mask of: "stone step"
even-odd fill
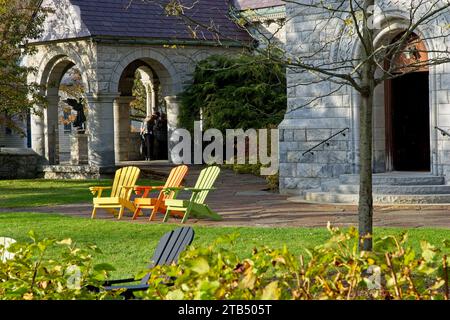
[[[374,204],[437,204],[450,203],[450,194],[437,194],[433,195],[413,194],[406,195],[380,194],[374,194]],[[307,192],[303,200],[321,203],[342,203],[357,204],[359,197],[357,194],[344,194],[329,192]],[[290,198],[290,200],[295,202],[295,198]],[[300,202],[300,197],[297,198]]]
[[[414,173],[388,173],[384,174],[373,174],[373,185],[401,185],[405,186],[407,185],[411,186],[426,185],[441,185],[445,184],[445,178],[441,176],[434,176],[430,174]],[[359,175],[355,174],[349,174],[347,175],[341,175],[339,179],[341,185],[359,185]]]
[[[442,194],[446,194],[450,195],[450,185],[373,185],[373,194],[400,195],[425,195]],[[344,194],[359,194],[359,185],[340,185],[338,186],[324,186],[323,189],[324,192],[328,192]]]

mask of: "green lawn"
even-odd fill
[[[116,221],[94,220],[55,215],[31,213],[2,213],[0,217],[0,236],[6,236],[14,238],[20,241],[26,241],[28,231],[32,229],[40,236],[60,239],[71,238],[79,244],[95,243],[103,250],[103,254],[96,257],[97,262],[106,262],[115,266],[117,270],[113,275],[114,277],[129,276],[146,266],[160,237],[166,232],[176,227],[175,225],[154,223],[138,224],[132,224],[127,221]],[[196,233],[193,244],[209,243],[221,235],[236,233],[240,234],[235,250],[243,257],[249,254],[253,247],[265,245],[281,248],[285,244],[293,252],[298,254],[304,253],[303,247],[311,247],[323,243],[328,237],[328,231],[322,228],[239,228],[209,227],[195,227]],[[443,239],[450,239],[450,229],[410,229],[409,234],[411,243],[418,251],[420,240],[424,239],[440,247]],[[375,230],[377,236],[400,233],[402,229],[386,228]]]
[[[38,180],[0,180],[0,208],[10,208],[27,207],[48,206],[62,204],[67,204],[88,202],[92,201],[92,195],[89,190],[89,186],[110,186],[113,181],[108,179],[100,180]],[[141,185],[156,185],[163,184],[162,182],[147,180],[143,179],[137,182]]]

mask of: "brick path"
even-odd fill
[[[281,195],[264,190],[266,186],[264,179],[250,175],[236,174],[229,170],[223,170],[215,186],[218,189],[210,193],[207,199],[209,206],[223,216],[224,220],[219,222],[205,220],[189,219],[187,224],[214,226],[253,226],[276,227],[325,227],[328,221],[337,226],[348,226],[357,224],[357,207],[352,205],[324,205],[305,203],[296,203],[288,201],[288,196]],[[450,228],[450,205],[404,206],[377,206],[374,215],[374,226],[405,227],[411,228],[424,227],[437,227]],[[1,209],[2,212],[34,212],[57,213],[90,218],[91,204],[76,204],[50,207],[11,209]],[[143,168],[144,173],[151,176],[167,174],[171,167],[161,162],[160,164],[153,164],[151,168]],[[185,185],[190,186],[194,184],[201,167],[191,167]],[[98,217],[113,220],[112,216],[99,210]],[[133,223],[148,223],[147,219],[141,218]],[[130,221],[131,213],[127,214],[123,221]],[[163,217],[159,214],[158,221]],[[171,222],[177,222],[173,218]]]

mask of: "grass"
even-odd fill
[[[50,206],[64,204],[82,203],[92,201],[92,195],[88,188],[92,186],[111,186],[112,180],[107,179],[99,180],[38,180],[0,180],[0,208],[7,208],[29,207]],[[149,180],[140,180],[137,184],[146,185],[156,185],[163,184],[162,182]]]
[[[164,233],[174,228],[174,225],[153,223],[139,224],[132,224],[126,221],[116,221],[94,220],[50,214],[26,213],[2,213],[0,217],[0,236],[6,236],[14,238],[20,241],[28,241],[27,232],[33,229],[39,236],[60,239],[71,238],[79,244],[95,243],[104,253],[96,257],[96,263],[105,262],[114,265],[117,270],[112,277],[131,276],[144,268],[151,257],[158,241]],[[249,255],[253,247],[267,245],[274,248],[281,248],[285,245],[293,252],[297,254],[304,253],[304,247],[310,248],[322,243],[329,238],[327,230],[323,228],[261,228],[239,227],[195,227],[194,245],[209,243],[221,235],[236,233],[241,234],[234,249],[242,257]],[[443,239],[450,239],[450,229],[408,229],[411,244],[418,252],[420,247],[420,241],[425,240],[441,248]],[[393,228],[377,228],[375,232],[377,236],[402,233],[403,229]]]

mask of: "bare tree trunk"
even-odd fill
[[[373,225],[372,221],[373,215],[372,177],[372,132],[373,122],[372,118],[373,108],[373,90],[368,94],[362,96],[362,100],[360,114],[360,179],[359,206],[359,224],[360,250],[368,251],[372,250],[372,241],[371,237],[373,233]]]
[[[373,219],[373,204],[372,181],[373,119],[373,101],[375,86],[375,64],[372,53],[374,52],[373,41],[373,26],[369,25],[369,10],[374,4],[374,0],[366,0],[364,3],[364,12],[365,16],[363,24],[363,46],[361,60],[365,62],[362,72],[362,84],[363,92],[361,92],[360,127],[360,180],[359,203],[359,233],[360,241],[359,246],[360,250],[368,251],[372,251]]]

